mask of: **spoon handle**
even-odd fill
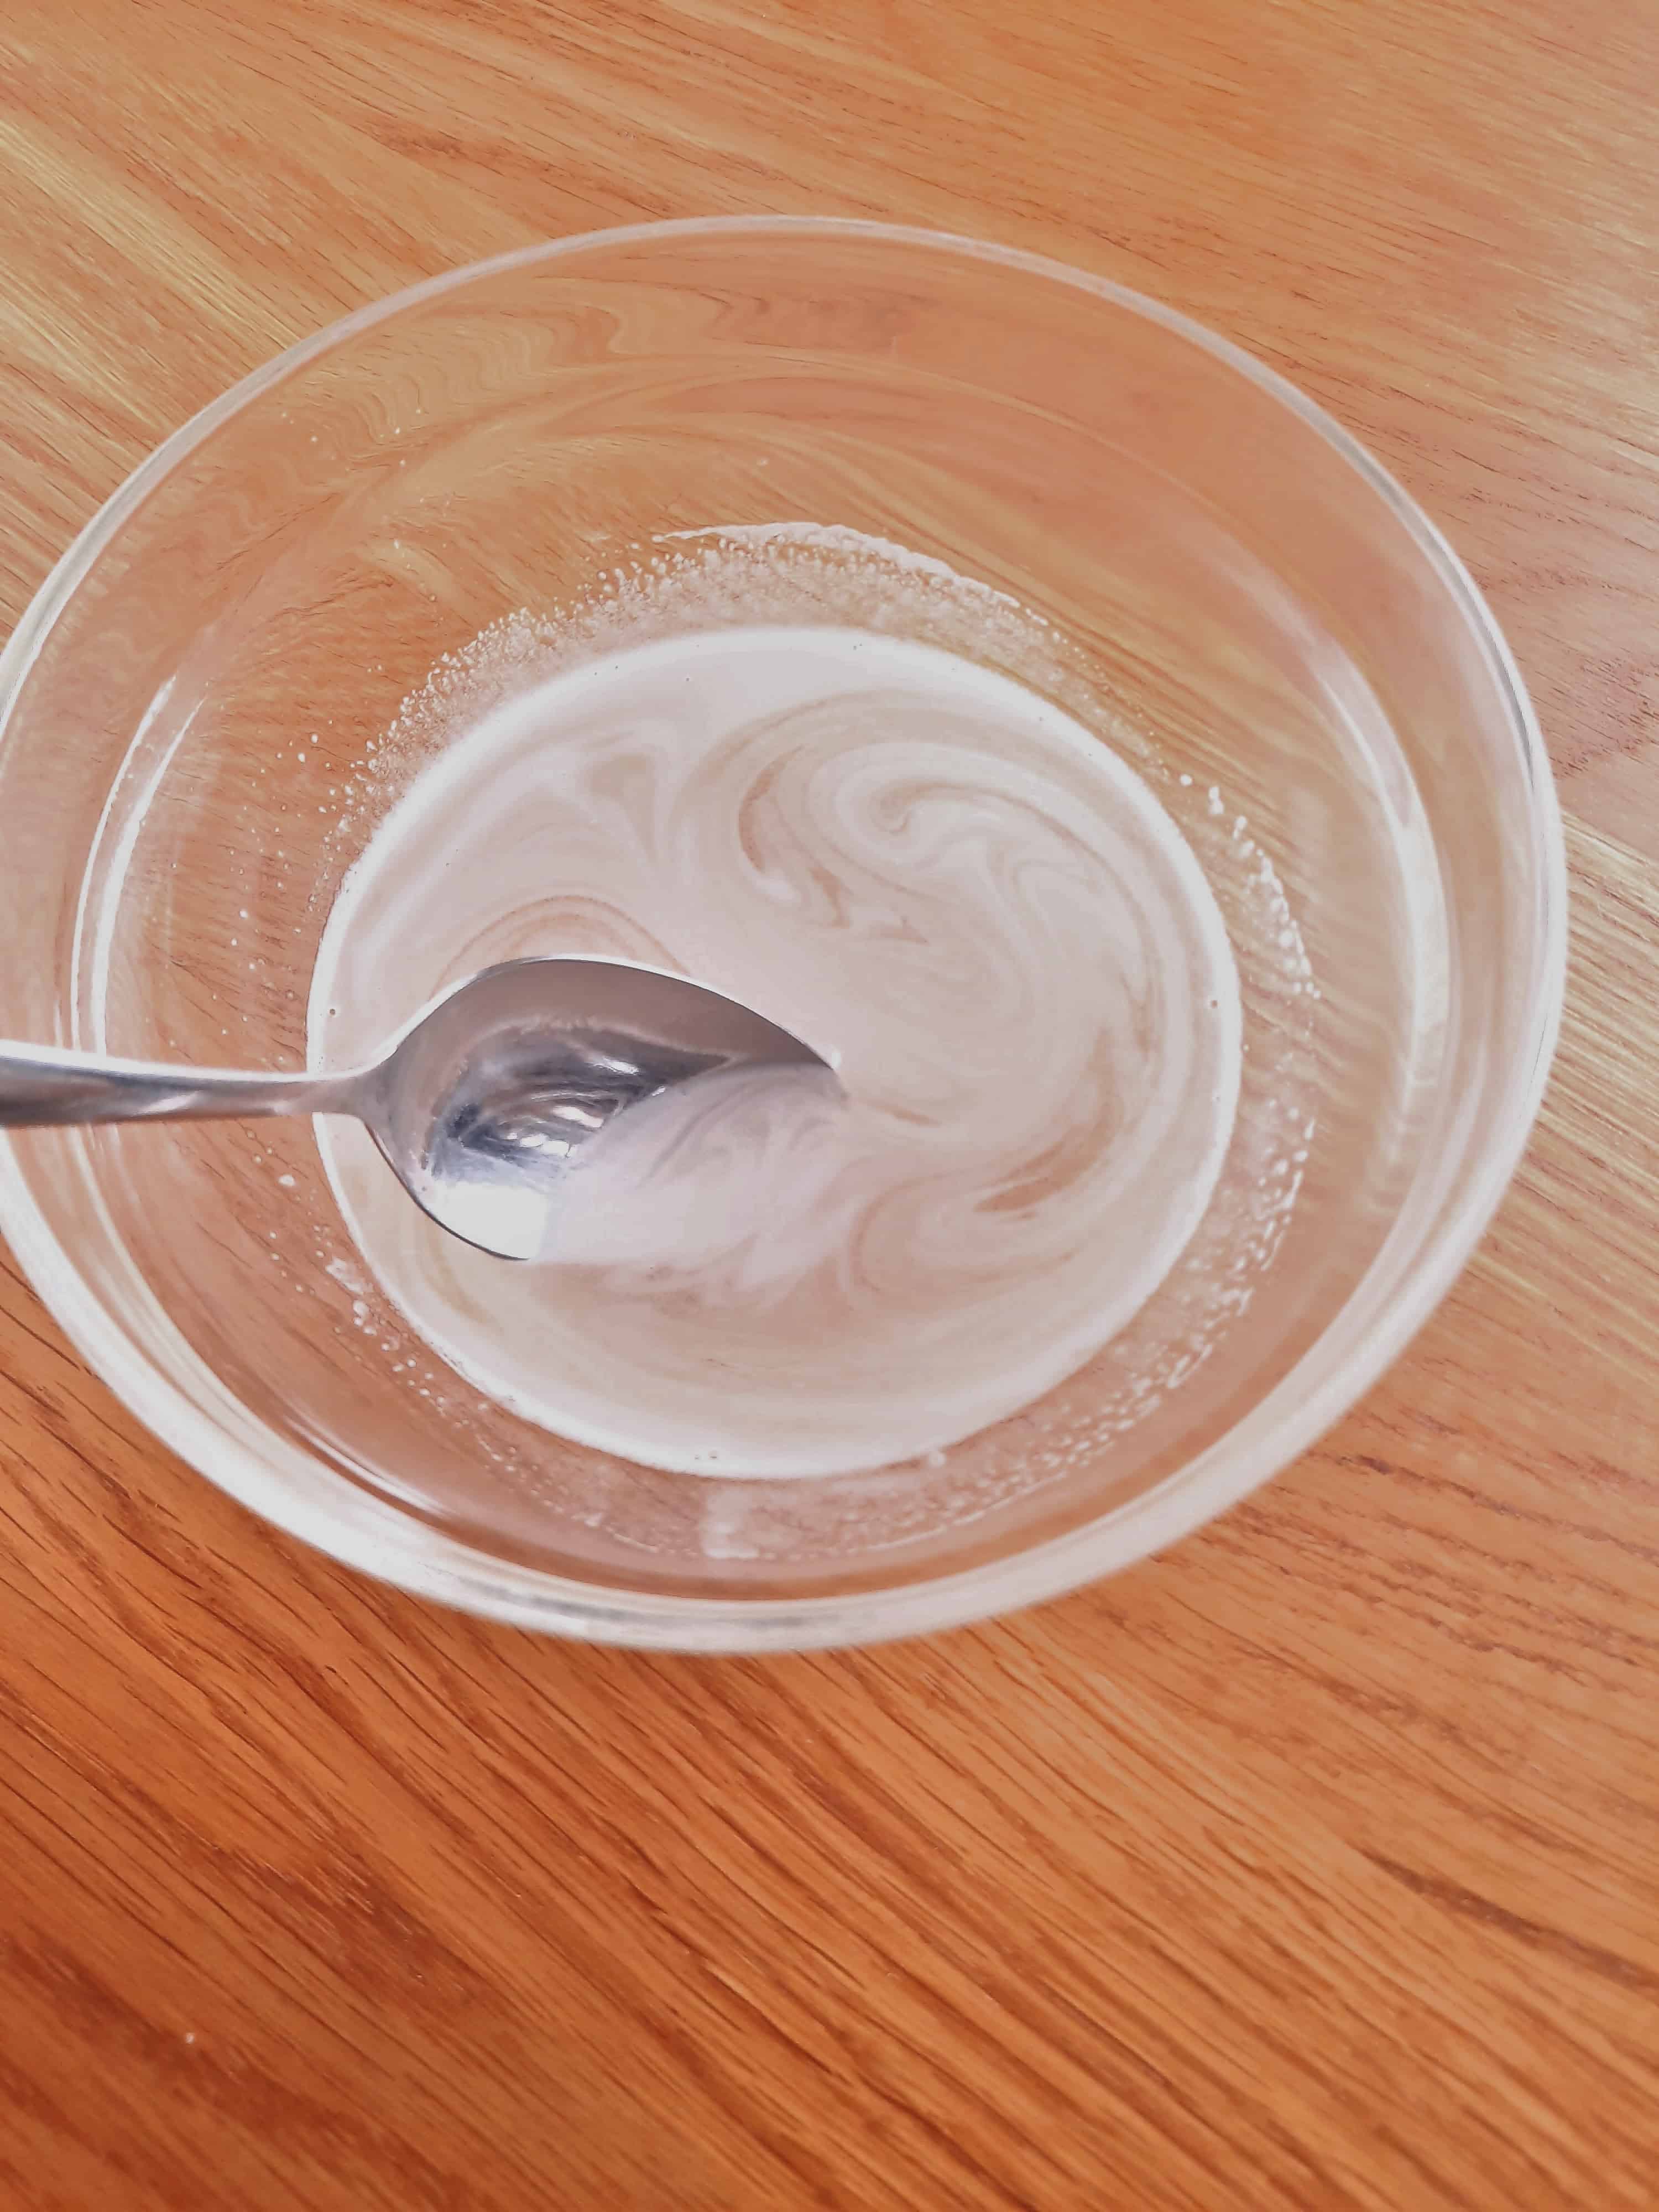
[[[105,1058],[60,1049],[0,1042],[0,1127],[108,1123],[147,1119],[231,1118],[353,1111],[356,1076],[282,1075],[198,1069]]]

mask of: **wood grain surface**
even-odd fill
[[[1574,974],[1560,1063],[1527,1166],[1480,1255],[1407,1358],[1358,1413],[1258,1498],[1162,1560],[1012,1623],[869,1654],[711,1665],[561,1647],[447,1615],[351,1577],[263,1528],[157,1448],[76,1360],[0,1256],[0,2203],[21,2208],[442,2208],[1074,2207],[1593,2212],[1659,2203],[1659,13],[1648,0],[1058,0],[1028,13],[971,0],[8,0],[0,11],[0,623],[14,622],[70,534],[156,440],[270,352],[383,291],[498,249],[612,220],[721,210],[827,210],[961,228],[1048,252],[1165,297],[1285,369],[1369,441],[1449,531],[1486,587],[1532,684],[1563,782],[1577,893]]]

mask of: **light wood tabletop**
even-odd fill
[[[0,2203],[31,2212],[202,2208],[1125,2208],[1596,2212],[1659,2202],[1659,9],[1538,0],[1064,0],[1027,12],[969,0],[9,0],[0,14],[0,625],[15,622],[71,534],[155,441],[274,350],[412,279],[554,234],[646,216],[760,210],[860,214],[969,231],[1049,252],[1164,298],[1283,369],[1368,442],[1449,532],[1484,586],[1528,678],[1561,779],[1576,894],[1574,964],[1559,1064],[1525,1168],[1474,1265],[1399,1368],[1316,1451],[1204,1534],[1124,1577],[1007,1623],[866,1653],[714,1664],[562,1646],[443,1613],[351,1576],[264,1528],[161,1449],[76,1358],[0,1252]]]

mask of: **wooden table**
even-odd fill
[[[373,296],[471,258],[594,223],[718,210],[840,210],[971,230],[1052,252],[1163,296],[1283,368],[1369,441],[1449,530],[1486,588],[1532,683],[1562,779],[1577,891],[1574,979],[1557,1078],[1525,1170],[1479,1258],[1407,1359],[1320,1449],[1208,1533],[1121,1579],[1008,1624],[870,1654],[714,1665],[563,1648],[445,1614],[355,1578],[262,1528],[157,1448],[78,1363],[0,1256],[0,2202],[11,2208],[1147,2208],[1601,2212],[1659,2203],[1659,10],[1644,0],[1055,0],[1029,12],[971,0],[9,0],[0,14],[0,622],[14,621],[69,536],[160,436],[270,352]]]

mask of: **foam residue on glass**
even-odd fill
[[[630,958],[690,973],[793,1028],[837,1063],[848,1098],[787,1076],[723,1079],[633,1109],[583,1158],[537,1267],[469,1253],[410,1207],[359,1131],[327,1124],[325,1161],[356,1242],[382,1288],[428,1344],[478,1389],[555,1432],[664,1468],[758,1476],[872,1468],[936,1452],[1038,1398],[1122,1332],[1193,1245],[1234,1131],[1239,1079],[1239,984],[1223,913],[1188,840],[1212,815],[1204,793],[1180,828],[1126,755],[1058,704],[1036,618],[928,560],[847,533],[773,527],[667,549],[556,624],[514,617],[438,671],[383,752],[416,764],[335,902],[316,972],[310,1028],[314,1063],[349,1063],[441,989],[494,960],[558,951]],[[1232,823],[1223,906],[1273,895]],[[1288,1177],[1263,1215],[1264,1240],[1295,1199]]]

